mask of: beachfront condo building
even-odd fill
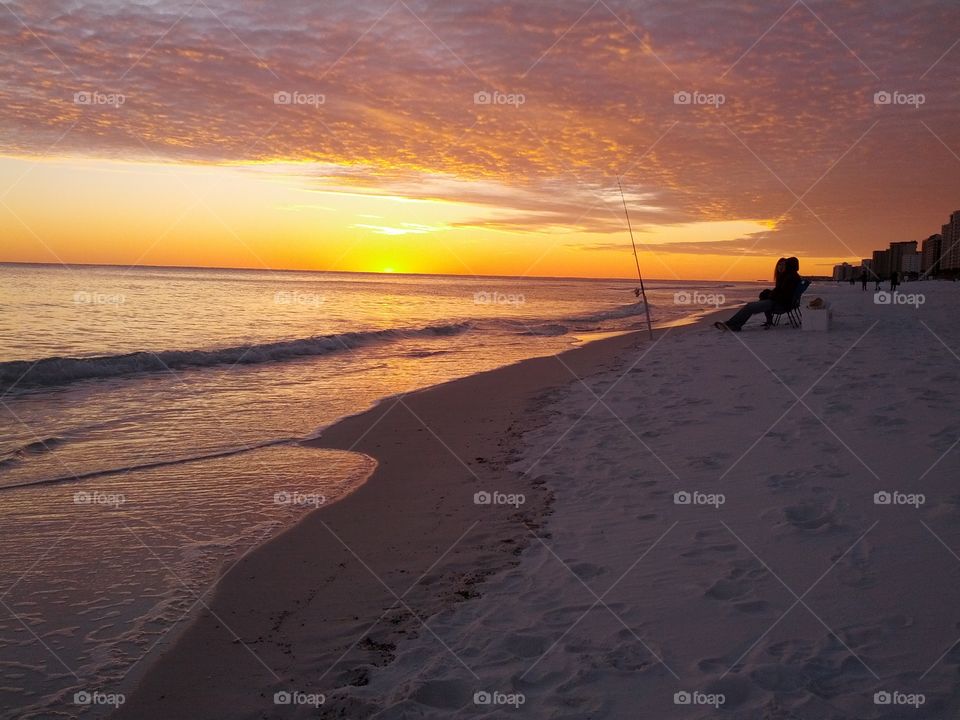
[[[872,258],[862,260],[862,267],[867,268],[871,277],[888,278],[893,271],[910,276],[932,276],[941,275],[960,276],[960,210],[951,213],[949,222],[943,226],[940,234],[935,234],[922,241],[922,247],[918,250],[918,241],[891,242],[888,249],[873,251]]]
[[[934,276],[939,272],[940,266],[940,259],[942,251],[942,235],[935,233],[922,242],[922,253],[921,272],[926,275]]]
[[[941,271],[957,274],[960,270],[960,209],[951,215],[950,220],[942,229],[942,248]]]
[[[903,276],[916,278],[920,275],[922,266],[922,252],[915,252],[909,253],[904,253],[901,259],[900,271]]]
[[[895,271],[902,274],[906,271],[904,264],[906,257],[911,259],[907,261],[912,265],[913,261],[912,258],[917,254],[917,241],[904,241],[891,243],[889,249],[889,260],[888,273]]]
[[[890,249],[885,250],[876,250],[873,252],[872,263],[872,267],[877,276],[881,278],[884,278],[888,276],[890,272]]]
[[[834,266],[832,276],[834,281],[843,282],[853,279],[858,279],[862,271],[862,266],[845,262]]]

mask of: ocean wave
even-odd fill
[[[591,314],[566,318],[565,321],[570,322],[601,322],[607,320],[623,319],[646,313],[645,304],[642,302],[638,302],[627,305],[621,306]],[[655,307],[649,303],[649,307]]]
[[[551,337],[564,335],[568,332],[568,328],[560,324],[546,324],[530,327],[519,334],[529,336],[538,336]]]
[[[564,335],[572,331],[585,331],[607,321],[626,320],[630,318],[643,316],[646,312],[644,303],[639,302],[581,315],[565,317],[516,319],[510,318],[476,320],[474,324],[482,331],[501,332],[505,330],[523,336],[555,337]],[[584,326],[595,326],[589,328]]]
[[[4,484],[0,484],[0,492],[41,486],[74,483],[96,478],[127,474],[131,472],[183,465],[185,464],[229,457],[279,445],[293,445],[301,441],[297,438],[281,438],[259,442],[248,446],[232,447],[189,456],[147,462],[94,470],[82,473]]]
[[[117,355],[83,358],[53,357],[35,361],[12,361],[0,363],[0,392],[16,386],[26,388],[65,385],[81,380],[116,377],[140,373],[228,365],[247,365],[322,355],[343,350],[351,350],[362,346],[417,337],[445,337],[467,332],[471,327],[470,323],[453,323],[409,329],[391,329],[318,336],[292,340],[208,350],[163,350],[155,352],[144,351]]]
[[[68,441],[66,437],[52,436],[31,441],[15,449],[12,454],[21,455],[36,455],[51,452],[56,448]]]
[[[43,454],[52,451],[67,441],[67,439],[59,436],[53,436],[39,439],[11,449],[7,451],[0,451],[0,470],[1,470],[21,464],[26,456],[37,455]]]
[[[406,357],[418,359],[432,357],[439,355],[448,354],[450,350],[416,350],[406,353]]]

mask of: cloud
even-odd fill
[[[116,0],[16,0],[0,9],[0,44],[15,58],[0,84],[0,152],[9,155],[77,154],[174,162],[291,164],[317,189],[457,201],[477,205],[478,214],[463,224],[497,231],[622,232],[616,212],[616,176],[623,176],[640,225],[754,218],[780,219],[776,229],[757,248],[800,247],[809,253],[855,255],[892,240],[929,235],[960,202],[960,175],[957,171],[960,47],[948,52],[960,30],[960,9],[954,2],[927,0],[906,4],[807,2],[785,8],[758,0],[610,2],[587,7],[573,0],[460,3],[430,1],[327,3],[287,0],[282,5],[251,0],[129,3]],[[877,90],[923,92],[927,101],[919,108],[874,105]],[[475,104],[479,91],[523,95],[523,105]],[[675,104],[676,94],[723,95],[719,105]],[[123,104],[75,103],[75,93],[123,95]],[[275,104],[277,92],[313,97],[313,102]]]
[[[400,223],[400,227],[366,224],[356,224],[352,227],[371,230],[376,234],[392,236],[399,236],[413,234],[425,234],[437,232],[444,230],[445,228],[441,227],[407,223]]]

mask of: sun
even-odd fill
[[[395,273],[395,269],[392,267],[386,267],[380,272],[390,274]]]

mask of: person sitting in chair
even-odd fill
[[[785,271],[786,263],[786,258],[782,257],[776,262],[773,278],[775,286]],[[764,289],[759,294],[759,299],[762,300],[769,299],[772,295],[773,289]]]
[[[777,279],[775,287],[766,298],[745,304],[735,315],[725,322],[716,321],[715,326],[719,329],[739,332],[750,317],[756,314],[764,313],[766,317],[765,327],[769,327],[772,323],[774,313],[781,313],[786,312],[792,308],[800,281],[799,270],[799,260],[795,257],[790,257],[785,262],[784,270]]]

